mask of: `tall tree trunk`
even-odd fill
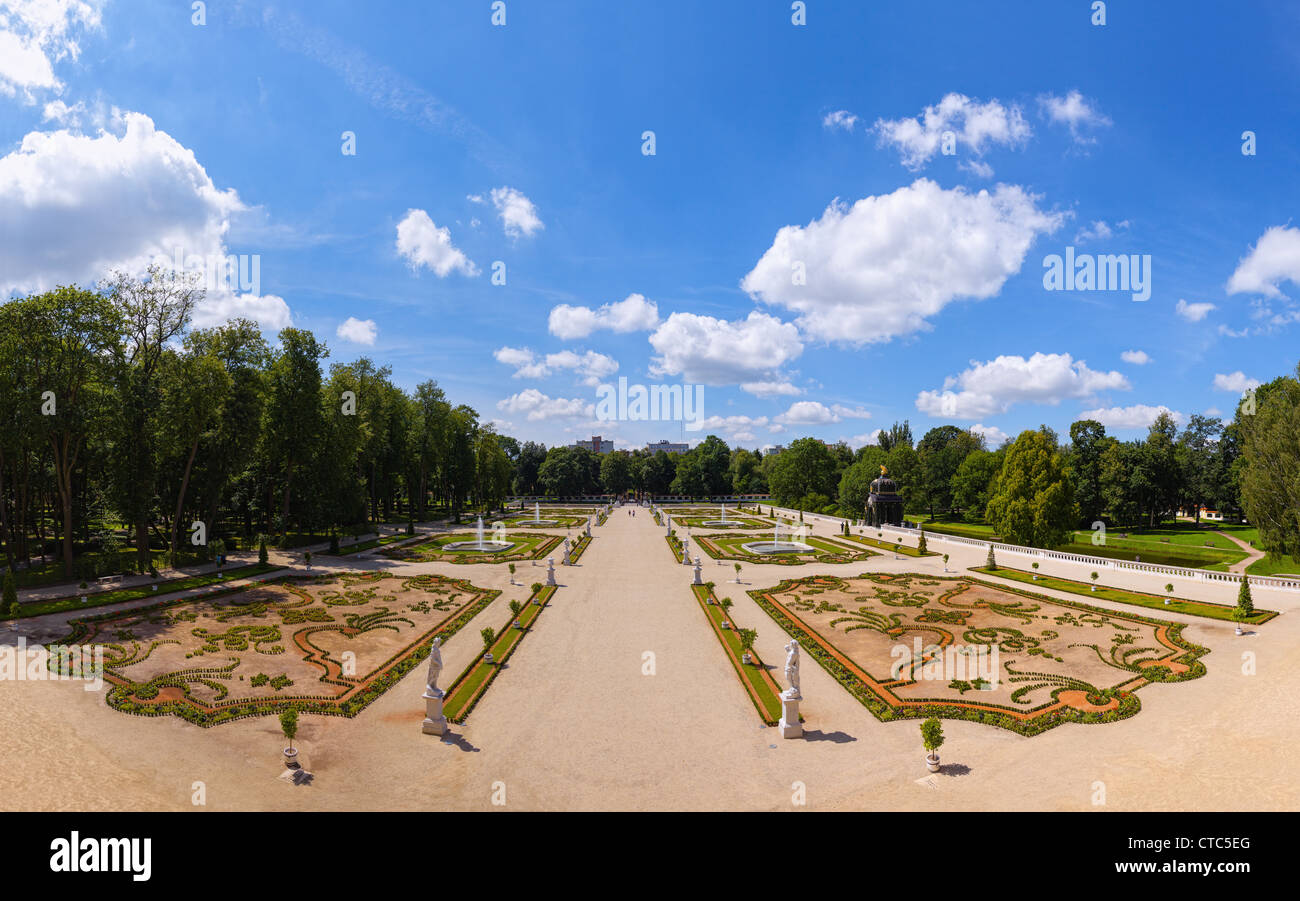
[[[169,546],[170,554],[170,564],[173,568],[177,565],[179,532],[182,515],[193,463],[200,443],[196,438],[187,460],[182,481],[178,495],[175,516],[171,525]]]

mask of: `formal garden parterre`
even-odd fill
[[[498,552],[451,548],[447,545],[460,544],[468,545],[476,542],[477,534],[470,532],[453,532],[379,552],[386,558],[406,562],[430,562],[441,561],[463,564],[498,563],[545,558],[561,545],[564,536],[538,532],[517,532],[507,533],[505,538],[512,546]]]
[[[273,715],[293,706],[303,713],[353,716],[395,684],[428,653],[433,636],[451,637],[500,595],[499,591],[478,587],[469,582],[432,574],[404,578],[384,573],[345,573],[287,577],[192,599],[178,599],[131,610],[72,620],[65,645],[103,645],[107,704],[123,712],[144,715],[174,715],[205,727],[250,716]]]
[[[785,581],[772,588],[752,590],[749,595],[819,663],[883,722],[903,717],[934,717],[973,720],[1031,736],[1065,722],[1109,722],[1136,714],[1141,707],[1135,691],[1152,682],[1178,682],[1203,676],[1205,649],[1181,638],[1182,625],[1128,612],[1121,613],[1001,586],[964,576],[950,578],[917,574],[865,573],[854,578],[817,576]]]

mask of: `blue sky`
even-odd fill
[[[257,290],[213,291],[199,324],[237,312],[258,317],[270,335],[288,322],[324,337],[336,362],[368,354],[408,388],[430,377],[508,434],[554,444],[600,432],[626,446],[713,433],[748,447],[781,444],[806,434],[858,445],[897,419],[910,419],[915,435],[949,421],[998,439],[1044,422],[1060,430],[1090,411],[1121,436],[1141,434],[1159,406],[1181,414],[1232,410],[1242,389],[1293,370],[1300,355],[1300,230],[1294,225],[1300,16],[1276,3],[1112,3],[1099,27],[1087,2],[869,4],[810,0],[804,26],[792,24],[791,3],[718,0],[683,5],[507,0],[505,26],[493,26],[490,2],[208,4],[200,26],[189,3],[109,0],[0,0],[0,297],[93,278],[108,265],[136,266],[178,245],[199,255],[247,254],[261,259]],[[705,384],[705,429],[686,433],[678,423],[595,421],[596,382]],[[1070,246],[1080,254],[1150,255],[1151,294],[1044,290],[1044,258]],[[1243,131],[1256,133],[1256,154],[1242,154]],[[645,131],[655,132],[655,155],[642,153]],[[355,134],[355,156],[343,153],[343,132]],[[499,260],[506,284],[491,283]]]

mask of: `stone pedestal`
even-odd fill
[[[697,556],[694,566],[694,576],[693,585],[703,585],[702,576],[702,566],[700,558]]]
[[[549,586],[556,586],[556,584],[553,558],[548,558],[547,563],[548,571],[546,584]]]
[[[789,739],[802,737],[803,733],[798,707],[801,697],[791,689],[788,689],[780,695],[782,703],[783,714],[778,724],[783,738]]]
[[[426,702],[426,716],[422,725],[423,734],[444,735],[448,732],[448,721],[443,714],[443,700],[446,694],[441,689],[426,687],[426,692],[422,695]]]

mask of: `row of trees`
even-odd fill
[[[467,506],[498,507],[511,490],[519,445],[480,422],[473,408],[452,404],[432,380],[408,394],[392,384],[389,370],[365,359],[323,367],[330,351],[308,331],[286,327],[271,348],[254,322],[239,319],[214,328],[190,330],[191,314],[204,295],[193,280],[152,270],[142,279],[116,274],[97,290],[66,287],[0,305],[0,536],[10,568],[53,550],[70,577],[75,556],[92,547],[114,546],[125,523],[136,569],[148,569],[158,549],[174,560],[191,546],[191,524],[201,521],[206,536],[321,533],[404,515],[424,519],[433,504],[456,516]]]

